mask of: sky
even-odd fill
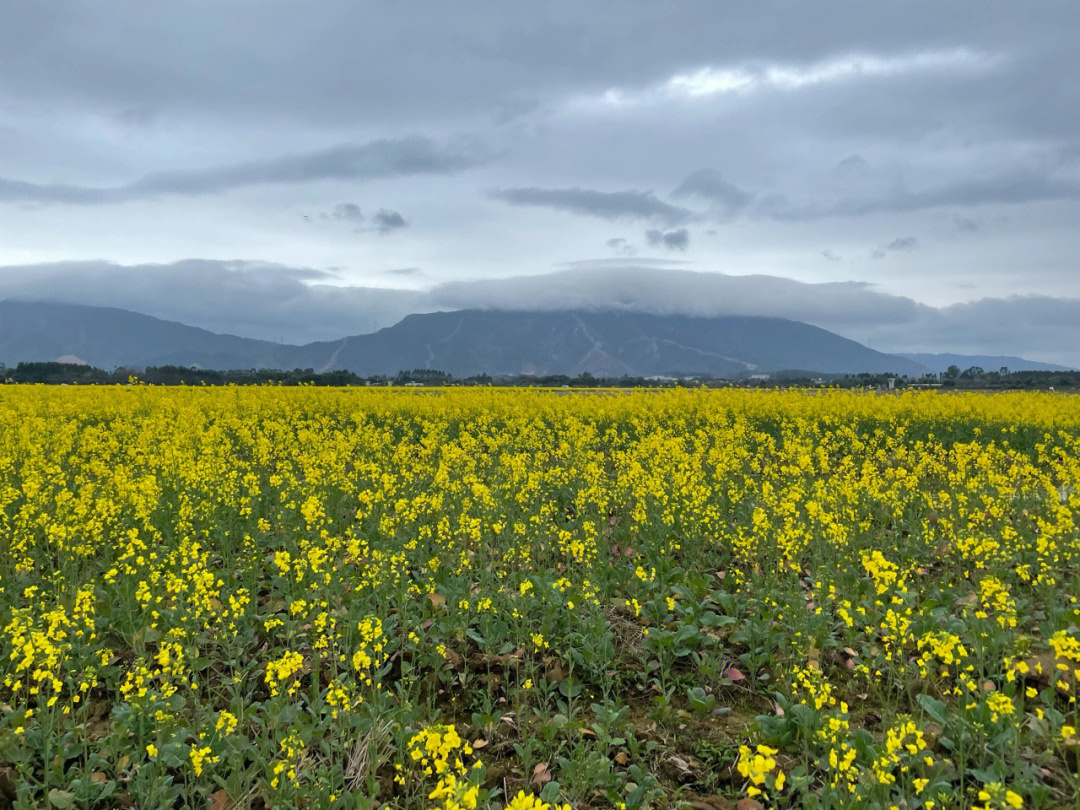
[[[339,337],[386,326],[409,312],[472,306],[622,308],[666,313],[783,315],[823,326],[882,350],[1008,353],[1080,366],[1080,4],[1073,2],[792,2],[361,2],[354,0],[203,0],[169,3],[0,0],[0,296],[119,306],[224,332],[292,342]]]

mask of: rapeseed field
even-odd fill
[[[157,388],[133,385],[109,388],[8,387],[0,391],[0,807],[113,808],[594,808],[1003,808],[1076,806],[1078,794],[1080,639],[1080,398],[1048,394],[882,396],[847,392],[656,391],[576,394],[520,390]]]

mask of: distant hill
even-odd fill
[[[2,301],[0,305],[0,361],[10,366],[20,361],[58,360],[66,355],[69,362],[81,361],[100,368],[111,369],[118,366],[197,365],[206,368],[280,367],[282,346],[269,342],[212,333],[205,330],[120,309],[61,304]]]
[[[935,354],[925,353],[906,353],[899,355],[922,365],[932,372],[937,373],[946,371],[950,366],[955,365],[962,371],[975,366],[983,368],[986,372],[997,371],[1004,366],[1011,371],[1057,371],[1070,370],[1066,367],[1054,364],[1027,360],[1023,358],[1012,356],[980,355],[966,355],[946,353]]]
[[[518,312],[475,310],[410,315],[397,324],[374,333],[297,346],[224,335],[123,310],[71,305],[0,301],[0,363],[55,359],[68,355],[98,367],[165,365],[193,365],[216,369],[281,368],[345,369],[364,376],[433,367],[461,377],[473,374],[557,374],[631,375],[706,374],[722,376],[796,368],[825,373],[888,372],[919,375],[926,370],[918,361],[879,352],[828,331],[792,320],[760,317],[698,317],[611,312]]]

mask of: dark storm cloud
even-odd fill
[[[294,184],[330,179],[367,179],[425,174],[451,174],[479,165],[488,158],[481,146],[440,146],[428,138],[414,137],[396,140],[382,139],[359,145],[346,145],[267,160],[250,161],[211,169],[163,172],[149,174],[134,182],[110,188],[92,187],[62,184],[37,184],[0,178],[0,200],[41,203],[63,203],[87,205],[123,202],[162,195],[200,196],[251,185],[275,183]]]
[[[672,226],[690,221],[695,215],[693,211],[666,203],[654,196],[653,192],[631,191],[608,192],[579,188],[556,189],[530,187],[518,188],[496,189],[489,192],[489,197],[517,206],[541,206],[608,219],[631,218],[653,220]]]
[[[647,231],[645,235],[648,245],[653,246],[657,246],[662,245],[668,249],[685,251],[689,244],[689,234],[686,228],[680,228],[665,232],[658,229],[651,229]]]

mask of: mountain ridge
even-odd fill
[[[474,309],[408,315],[396,324],[368,335],[348,337],[337,358],[326,370],[347,369],[362,373],[391,373],[399,368],[434,367],[462,377],[473,373],[505,374],[589,373],[606,376],[684,374],[700,373],[724,376],[801,367],[829,373],[854,373],[860,371],[894,371],[898,373],[922,373],[922,367],[906,359],[878,352],[828,331],[789,319],[746,316],[703,317],[604,311],[536,312]]]
[[[529,311],[470,309],[414,314],[375,332],[297,345],[223,334],[127,310],[82,305],[0,300],[0,363],[74,358],[102,368],[177,365],[222,369],[311,368],[318,371],[349,370],[364,377],[416,368],[435,368],[457,376],[590,373],[599,376],[647,376],[704,374],[725,377],[798,368],[824,373],[888,373],[922,375],[928,368],[912,356],[883,353],[824,329],[786,318],[747,316],[706,317],[603,310]],[[1007,357],[1019,369],[1022,359]]]

